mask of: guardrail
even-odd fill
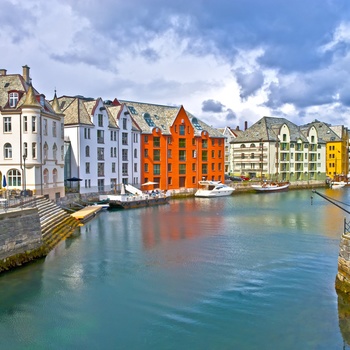
[[[22,197],[14,198],[0,198],[0,213],[3,212],[14,211],[20,209],[31,207],[36,207],[36,197],[30,197],[20,196]]]

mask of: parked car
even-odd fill
[[[241,176],[241,178],[245,181],[249,181],[250,179],[250,178],[245,176]]]
[[[230,180],[233,181],[239,181],[237,182],[242,181],[244,180],[240,177],[236,176],[230,176]]]

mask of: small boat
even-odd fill
[[[261,184],[255,185],[251,185],[252,188],[258,192],[272,192],[288,190],[290,183],[288,182],[262,182]]]
[[[343,181],[334,181],[330,182],[330,188],[334,189],[338,189],[342,188],[347,184]]]
[[[217,197],[228,196],[232,194],[235,189],[235,188],[226,185],[218,181],[203,180],[198,182],[200,187],[195,194],[196,197],[208,197],[206,198]]]
[[[101,195],[99,200],[107,200],[110,208],[127,209],[131,209],[157,205],[168,204],[170,199],[170,195],[159,190],[154,190],[150,193],[146,193],[132,186],[127,184],[123,184],[121,194],[119,195]],[[125,192],[126,189],[129,193]]]

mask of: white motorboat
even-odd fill
[[[288,182],[281,182],[283,183],[277,182],[262,182],[261,184],[251,185],[252,188],[258,192],[270,192],[287,190],[289,187],[290,183]]]
[[[195,194],[196,197],[217,197],[228,196],[232,194],[235,189],[235,188],[226,185],[218,181],[203,180],[198,182],[200,187]]]
[[[330,182],[330,188],[335,189],[339,189],[345,187],[346,183],[343,181],[334,181]]]

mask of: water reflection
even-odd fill
[[[337,290],[338,300],[338,310],[339,322],[339,326],[344,342],[344,347],[346,343],[346,345],[350,345],[350,296],[342,292],[338,291]]]

